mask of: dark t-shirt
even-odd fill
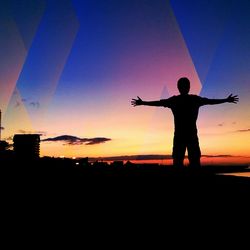
[[[195,95],[180,95],[176,96],[173,96],[167,99],[163,99],[159,101],[162,102],[162,106],[167,107],[171,109],[174,116],[175,131],[175,135],[196,135],[197,133],[196,121],[198,116],[199,108],[201,106],[207,104],[207,98],[205,98]]]

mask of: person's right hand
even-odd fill
[[[138,96],[136,97],[139,99],[132,99],[131,104],[133,106],[138,106],[143,104],[143,103],[142,99]]]
[[[231,93],[227,98],[227,101],[230,103],[237,103],[239,100],[238,95],[233,96]]]

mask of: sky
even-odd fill
[[[10,142],[15,133],[41,133],[41,156],[92,157],[145,154],[172,154],[173,120],[171,111],[165,108],[153,107],[134,107],[130,105],[131,99],[139,96],[144,100],[157,100],[179,94],[175,85],[179,78],[185,76],[191,80],[191,93],[211,98],[225,98],[232,93],[238,95],[241,101],[237,104],[224,104],[202,107],[197,122],[202,153],[206,155],[228,155],[250,157],[250,80],[250,2],[246,0],[122,0],[5,0],[0,2],[0,106],[2,112],[2,138]]]

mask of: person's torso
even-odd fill
[[[193,95],[180,95],[172,97],[171,105],[170,107],[174,116],[175,130],[175,134],[192,134],[197,133],[196,122],[198,115],[200,105],[199,100],[199,96]]]

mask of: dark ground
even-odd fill
[[[199,170],[193,170],[186,167],[181,170],[174,169],[172,166],[146,165],[137,165],[131,164],[126,166],[116,165],[107,165],[104,163],[98,163],[90,166],[85,163],[79,165],[75,165],[75,161],[64,159],[41,159],[34,161],[21,161],[1,162],[1,176],[5,191],[14,193],[23,192],[24,195],[41,195],[45,194],[49,196],[51,193],[56,192],[58,197],[67,193],[72,196],[77,195],[82,196],[86,195],[101,197],[106,196],[111,199],[118,200],[122,198],[130,200],[134,198],[136,203],[139,199],[146,200],[155,200],[162,202],[174,197],[182,199],[191,198],[199,199],[203,200],[210,199],[245,196],[250,194],[250,178],[219,175],[217,173],[247,171],[245,166],[206,166]]]
[[[11,233],[11,242],[17,240],[25,241],[25,245],[31,242],[31,238],[35,237],[39,243],[51,237],[55,241],[63,243],[73,231],[73,236],[84,243],[90,240],[92,245],[101,242],[102,247],[112,244],[118,249],[123,246],[140,248],[141,244],[146,245],[153,239],[153,245],[163,241],[166,245],[172,240],[172,234],[180,239],[174,242],[175,246],[183,244],[182,240],[184,235],[190,234],[191,238],[202,250],[208,242],[203,242],[202,248],[199,242],[205,235],[207,240],[221,240],[221,233],[234,234],[244,228],[243,232],[249,232],[248,216],[249,212],[250,178],[216,175],[215,172],[223,172],[224,167],[204,167],[199,171],[191,171],[190,169],[178,170],[168,167],[153,165],[106,166],[101,164],[93,166],[76,166],[74,161],[66,160],[40,160],[31,162],[23,161],[1,162],[1,224],[7,234]],[[238,168],[239,172],[244,170],[243,166]],[[134,246],[134,239],[139,245]],[[95,236],[93,241],[88,238]],[[55,236],[60,231],[59,238]],[[69,241],[72,248],[73,241]],[[82,232],[86,229],[87,234]],[[17,235],[22,235],[21,239]]]

